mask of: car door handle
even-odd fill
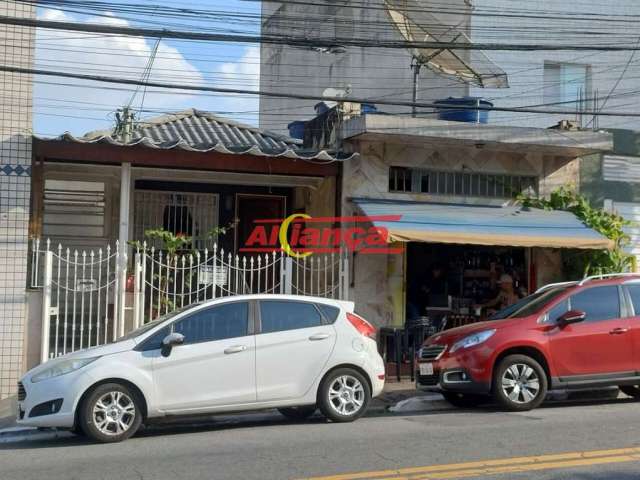
[[[224,352],[226,354],[230,354],[239,353],[244,351],[248,348],[247,347],[243,345],[238,345],[236,346],[232,346],[225,349]]]
[[[627,328],[616,328],[608,332],[612,335],[618,335],[627,333],[629,329]]]
[[[324,340],[330,337],[330,334],[324,333],[318,333],[320,334],[315,334],[310,336],[309,339],[311,341],[317,341]]]

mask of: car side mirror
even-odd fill
[[[162,340],[162,344],[161,353],[163,356],[168,357],[174,347],[183,344],[185,339],[184,335],[174,332],[168,335]]]
[[[568,325],[581,322],[586,319],[586,313],[582,311],[572,310],[566,312],[557,319],[556,323],[560,328],[564,328]]]

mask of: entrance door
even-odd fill
[[[286,211],[286,197],[282,196],[270,195],[236,194],[236,218],[238,221],[236,228],[236,251],[244,246],[255,226],[255,220],[285,219]]]
[[[166,412],[203,411],[221,406],[253,403],[256,399],[255,378],[255,337],[249,327],[249,303],[241,301],[226,303],[203,309],[175,322],[172,330],[185,336],[184,344],[174,347],[167,357],[159,356],[154,359],[154,381],[160,409]]]
[[[621,318],[619,287],[612,285],[585,289],[569,297],[569,303],[566,308],[586,312],[586,319],[582,322],[569,325],[562,329],[556,329],[551,333],[550,342],[552,357],[558,376],[569,381],[606,379],[607,375],[634,372],[632,338],[630,330],[630,318]],[[589,376],[584,378],[578,376]]]

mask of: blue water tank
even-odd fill
[[[460,97],[458,98],[450,97],[446,99],[435,101],[434,104],[437,105],[438,119],[442,120],[462,122],[487,124],[490,110],[482,110],[477,108],[478,106],[487,107],[493,107],[493,103],[478,97]],[[464,109],[460,108],[451,109],[446,106],[469,107]]]
[[[287,125],[289,132],[290,137],[298,139],[304,139],[304,133],[306,122],[304,121],[293,121]]]
[[[371,113],[375,113],[377,112],[377,108],[374,104],[364,103],[361,106],[361,113],[364,114]]]

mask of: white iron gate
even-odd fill
[[[31,288],[42,288],[42,360],[115,340],[130,330],[179,308],[200,302],[226,296],[257,293],[307,295],[346,300],[348,296],[349,277],[348,256],[345,251],[311,256],[303,259],[292,258],[280,251],[266,254],[241,256],[226,252],[214,245],[212,249],[178,254],[144,245],[135,252],[129,265],[126,252],[118,247],[86,251],[72,250],[59,245],[53,249],[49,241],[43,244],[36,239],[33,244]]]
[[[31,281],[31,288],[42,287],[42,337],[41,360],[113,341],[121,332],[118,328],[124,315],[125,302],[124,297],[126,277],[126,252],[121,252],[117,243],[115,250],[110,248],[87,251],[72,250],[59,245],[54,250],[48,241],[44,246],[37,239],[33,246]]]

